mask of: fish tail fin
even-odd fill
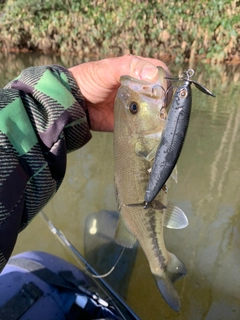
[[[174,286],[173,284],[174,282],[187,274],[187,272],[186,268],[182,262],[174,255],[170,253],[169,252],[170,257],[169,262],[163,275],[161,274],[162,275],[153,274],[158,287],[162,295],[165,300],[174,311],[179,311],[180,309],[180,300],[177,291]]]

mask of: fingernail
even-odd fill
[[[142,70],[142,71],[140,75],[141,79],[143,80],[150,81],[157,77],[158,70],[155,66],[145,66]]]

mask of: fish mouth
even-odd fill
[[[120,83],[126,85],[134,83],[139,84],[143,84],[150,85],[153,83],[146,81],[142,80],[132,77],[128,75],[124,75],[120,77]]]
[[[153,99],[157,99],[157,100],[161,99],[165,102],[166,93],[166,89],[164,88],[164,84],[160,81],[159,80],[155,83],[150,82],[134,78],[130,76],[125,75],[120,77],[120,84],[129,87],[131,91],[132,90],[140,94]]]

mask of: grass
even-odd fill
[[[163,57],[173,59],[177,62],[201,60],[219,63],[233,61],[240,62],[240,2],[236,0],[204,0],[176,1],[172,0],[166,1],[111,0],[107,1],[99,0],[92,1],[82,0],[27,0],[0,0],[1,13],[0,18],[0,50],[7,52],[15,50],[40,50],[44,52],[57,52],[61,54],[76,54],[82,57],[87,55],[100,56],[119,55],[129,53],[159,58]]]

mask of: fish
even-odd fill
[[[187,271],[183,263],[173,254],[166,249],[164,238],[164,226],[171,228],[183,228],[188,224],[187,217],[181,209],[168,203],[167,190],[161,189],[155,200],[149,208],[144,208],[144,197],[152,165],[167,118],[165,103],[167,85],[163,69],[159,68],[158,80],[154,83],[138,80],[128,76],[121,76],[120,81],[121,85],[117,93],[114,106],[114,132],[113,136],[114,150],[114,165],[116,197],[120,214],[115,234],[115,241],[124,247],[133,248],[138,241],[144,252],[158,288],[168,305],[175,311],[180,311],[180,299],[173,283],[177,280],[186,275]]]
[[[194,70],[191,69],[184,72],[182,76],[178,79],[166,78],[169,80],[180,81],[178,80],[184,81],[182,85],[178,87],[174,95],[164,130],[162,136],[162,138],[156,152],[153,165],[151,171],[149,181],[146,190],[144,201],[146,207],[152,202],[163,187],[171,174],[176,165],[182,150],[189,125],[192,103],[191,83],[194,83],[196,87],[204,93],[215,97],[215,95],[206,88],[197,82],[190,79],[194,75]]]

